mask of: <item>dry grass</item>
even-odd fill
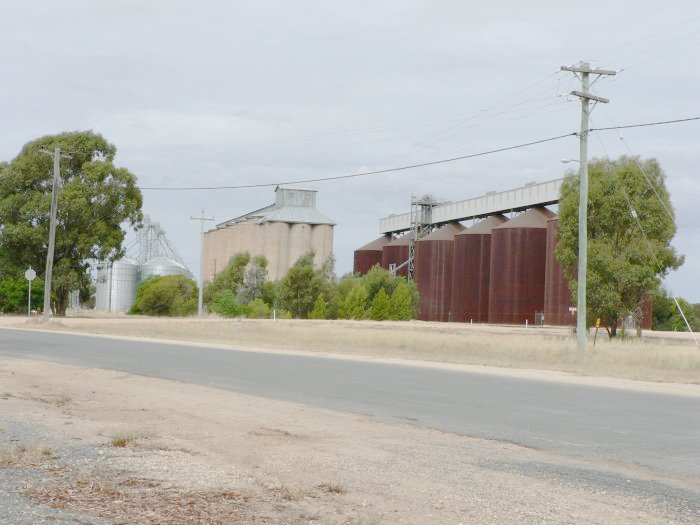
[[[98,319],[67,319],[64,327],[55,328],[82,332],[215,343],[277,349],[286,349],[388,358],[399,358],[449,363],[562,371],[579,374],[665,382],[700,383],[700,350],[688,340],[633,338],[623,341],[609,342],[604,333],[599,335],[597,346],[582,354],[577,352],[574,337],[565,329],[547,330],[517,327],[498,327],[452,323],[319,321],[284,321],[258,320],[236,321],[217,319],[194,320],[190,319],[116,319],[109,321]]]
[[[341,485],[333,483],[324,483],[317,486],[320,489],[325,492],[335,494],[342,494],[347,492]]]
[[[0,467],[24,467],[37,466],[47,461],[55,458],[53,451],[45,445],[32,443],[11,447],[4,445],[0,445]]]
[[[137,433],[130,431],[123,430],[119,430],[114,433],[110,436],[110,444],[115,447],[125,447],[130,444],[134,443],[139,437]]]
[[[123,474],[111,472],[99,473],[95,472],[89,477],[78,477],[72,472],[67,471],[56,477],[52,483],[40,488],[31,488],[26,491],[27,496],[35,501],[50,505],[51,507],[87,513],[101,517],[116,520],[120,523],[201,523],[222,524],[235,523],[245,516],[244,509],[247,497],[231,491],[187,492],[173,489],[156,480],[132,478]]]

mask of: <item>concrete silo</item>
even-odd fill
[[[302,256],[311,251],[315,253],[314,264],[318,268],[332,255],[334,222],[316,209],[316,190],[278,186],[275,190],[275,203],[223,222],[204,234],[203,268],[205,280],[211,280],[226,267],[231,258],[238,253],[247,252],[252,256],[264,256],[268,262],[268,278],[273,281],[285,276],[290,267]]]
[[[534,325],[537,321],[536,314],[544,311],[544,293],[546,253],[547,221],[555,215],[544,207],[532,208],[513,219],[492,230],[491,259],[490,264],[489,323],[523,324],[527,322]]]
[[[416,243],[415,280],[419,295],[419,319],[430,321],[449,321],[453,319],[450,312],[451,304],[454,240],[455,235],[464,230],[464,226],[458,223],[449,223],[420,239]]]
[[[364,275],[374,266],[382,264],[383,247],[391,241],[391,236],[385,235],[355,250],[354,255],[353,273]]]
[[[384,269],[389,269],[391,265],[399,266],[407,262],[409,254],[409,243],[412,233],[409,232],[400,237],[394,239],[385,245],[382,250],[382,259],[381,264]],[[395,275],[406,276],[408,271],[408,266],[406,263]]]
[[[454,240],[454,252],[451,313],[453,321],[483,323],[488,322],[491,244],[492,229],[507,222],[507,218],[500,214],[490,216],[473,226],[455,235]]]
[[[547,221],[546,228],[546,257],[545,280],[544,313],[544,323],[552,325],[575,325],[576,317],[569,309],[575,303],[572,299],[567,280],[564,276],[562,267],[555,255],[556,237],[560,222],[558,216]]]
[[[124,258],[110,263],[106,263],[98,267],[98,271],[96,287],[96,309],[108,312],[125,312],[129,310],[135,298],[136,290],[139,279],[139,267],[136,262],[128,258]]]

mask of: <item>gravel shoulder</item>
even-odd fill
[[[6,459],[30,444],[52,452],[37,459],[0,463],[0,516],[13,516],[9,523],[181,523],[187,521],[213,523],[329,523],[347,524],[390,523],[696,523],[700,517],[700,482],[689,478],[667,477],[641,469],[594,460],[583,462],[507,443],[469,438],[406,425],[385,425],[360,416],[175,382],[110,371],[80,368],[20,359],[0,358],[0,447]],[[126,438],[124,446],[115,446],[119,437]]]

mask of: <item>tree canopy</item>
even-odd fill
[[[136,177],[125,168],[118,168],[113,163],[117,149],[100,135],[90,131],[45,136],[26,144],[15,159],[0,167],[0,261],[22,273],[30,264],[41,275],[45,273],[53,172],[53,160],[44,151],[52,152],[56,146],[69,157],[61,159],[60,182],[52,290],[57,315],[65,315],[70,292],[74,290],[87,290],[90,284],[90,262],[96,260],[115,260],[123,256],[124,224],[137,228],[142,220],[142,196],[136,184]]]
[[[617,327],[628,314],[639,315],[645,297],[658,289],[662,277],[682,264],[683,259],[670,244],[676,232],[675,219],[665,183],[665,174],[655,159],[642,160],[638,158],[624,156],[617,160],[594,159],[589,164],[587,305],[588,327],[598,317],[612,338],[616,333]],[[565,177],[560,196],[559,211],[561,219],[556,254],[562,265],[574,298],[577,290],[576,269],[578,258],[578,215],[579,175],[573,172]]]

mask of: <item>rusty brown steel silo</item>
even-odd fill
[[[533,208],[492,230],[490,274],[489,313],[488,318],[490,323],[523,324],[527,322],[533,325],[536,321],[536,313],[541,313],[544,308],[544,293],[546,250],[547,221],[555,215],[544,207]]]
[[[544,323],[551,325],[574,325],[576,320],[574,315],[569,309],[574,303],[569,289],[568,282],[563,273],[562,267],[555,255],[557,233],[560,222],[559,217],[555,217],[547,221],[545,282],[544,311]]]
[[[391,237],[389,235],[385,235],[361,247],[354,252],[354,258],[353,273],[364,275],[374,266],[382,264],[383,247],[391,241]]]
[[[460,223],[449,223],[416,241],[415,280],[419,295],[419,319],[430,321],[451,321],[452,317],[450,312],[451,304],[452,274],[455,235],[465,229]]]
[[[494,215],[488,217],[477,224],[455,235],[454,240],[454,249],[451,312],[453,321],[484,323],[488,321],[491,244],[491,232],[493,228],[505,223],[508,219],[502,215]]]
[[[409,246],[409,240],[412,233],[410,232],[392,240],[383,247],[381,264],[383,268],[388,269],[392,263],[399,266],[408,260]],[[406,276],[408,269],[408,265],[404,265],[401,269],[397,271],[397,275]]]

